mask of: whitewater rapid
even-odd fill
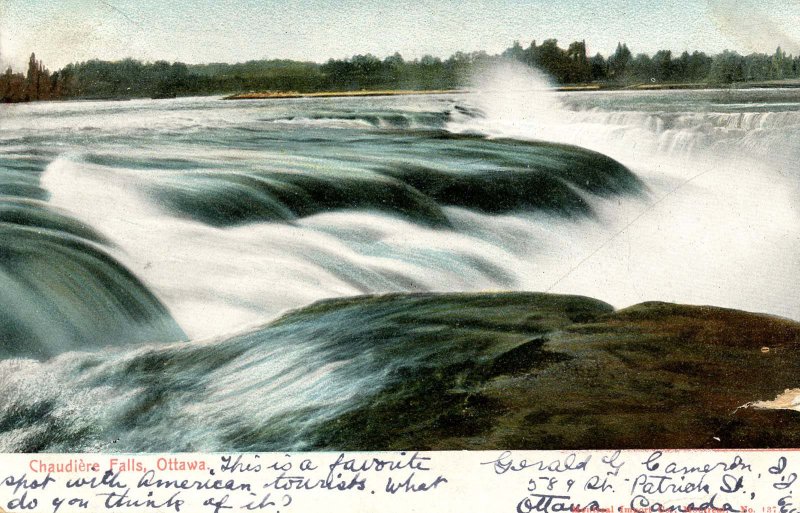
[[[712,92],[670,91],[643,93],[628,91],[588,94],[547,94],[525,91],[521,85],[537,79],[533,76],[520,82],[518,70],[512,79],[500,81],[518,86],[518,93],[503,93],[494,74],[485,85],[490,92],[474,96],[473,103],[486,115],[451,125],[450,129],[490,136],[554,141],[594,149],[621,161],[643,179],[651,193],[646,201],[629,205],[622,201],[605,211],[600,235],[596,225],[579,227],[569,239],[580,247],[567,272],[559,275],[546,290],[584,294],[602,298],[620,307],[648,300],[717,305],[798,318],[796,257],[800,249],[798,200],[800,179],[800,96],[793,91],[737,90]]]
[[[394,291],[539,290],[597,296],[619,307],[650,300],[724,306],[800,318],[800,303],[790,300],[797,289],[798,229],[796,147],[790,142],[800,131],[799,104],[780,102],[778,112],[769,111],[769,104],[721,104],[719,113],[710,101],[681,102],[686,92],[557,94],[541,90],[501,93],[490,90],[466,96],[376,102],[387,114],[376,114],[374,104],[359,118],[360,103],[353,101],[331,113],[324,102],[280,102],[219,109],[209,100],[188,100],[161,113],[155,102],[111,117],[106,128],[102,115],[78,118],[90,129],[113,134],[130,130],[134,145],[114,144],[112,149],[122,162],[112,166],[87,161],[79,150],[61,155],[48,165],[41,179],[52,203],[109,237],[117,247],[111,252],[156,292],[191,338],[210,336],[269,319],[281,312],[325,297]],[[459,207],[442,207],[455,229],[424,226],[386,213],[346,210],[321,213],[286,223],[259,222],[220,227],[175,215],[147,193],[148,181],[172,180],[167,170],[126,167],[126,159],[146,161],[166,155],[197,173],[204,168],[271,165],[308,174],[348,166],[347,160],[382,161],[383,138],[412,126],[501,139],[551,141],[589,148],[615,158],[633,171],[647,186],[642,196],[587,197],[596,215],[588,218],[567,218],[542,212],[489,214]],[[208,137],[221,130],[241,130],[242,147],[213,146],[199,150],[179,138]],[[371,153],[355,154],[359,147],[336,142],[351,137],[351,133],[377,134]],[[165,149],[140,133],[153,131],[172,138]],[[289,131],[286,143],[259,147],[258,137],[280,139]],[[303,145],[323,145],[321,150],[307,151]],[[328,146],[311,139],[330,136]],[[286,115],[294,106],[303,111],[296,116]],[[412,157],[436,161],[434,154]],[[410,158],[387,153],[386,159]],[[632,110],[641,102],[648,110]],[[158,113],[156,126],[147,124]]]
[[[137,450],[302,449],[313,437],[315,427],[356,406],[408,361],[428,354],[416,347],[392,354],[397,332],[378,318],[301,316],[288,326],[267,324],[282,313],[326,298],[391,292],[458,291],[540,291],[587,295],[621,307],[652,300],[730,307],[800,319],[799,234],[800,95],[793,90],[554,92],[538,77],[512,68],[476,84],[473,94],[420,97],[277,100],[266,102],[225,102],[213,97],[160,101],[44,103],[9,107],[0,126],[0,229],[4,234],[0,271],[4,358],[0,367],[0,450]]]

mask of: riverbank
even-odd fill
[[[680,90],[742,89],[754,88],[759,89],[788,88],[800,88],[800,80],[783,80],[779,81],[745,82],[730,84],[687,83],[649,83],[627,84],[596,83],[567,85],[555,87],[551,90],[558,92],[578,92],[619,91],[630,90],[639,91]],[[324,91],[304,93],[295,91],[255,91],[231,94],[222,98],[226,100],[252,100],[316,98],[360,97],[405,96],[447,94],[464,94],[472,91],[468,89],[436,89],[432,90],[369,90],[347,91]]]
[[[678,83],[647,83],[623,85],[619,84],[584,84],[557,86],[550,90],[558,92],[638,91],[685,90],[742,89],[800,89],[800,80],[782,80],[784,81],[746,82],[731,84]],[[295,91],[257,91],[230,94],[223,96],[223,100],[259,100],[282,99],[315,98],[375,97],[462,94],[473,92],[468,89],[434,89],[432,90],[370,90],[348,91],[324,91],[304,93]],[[109,97],[95,98],[75,97],[53,98],[46,101],[126,101],[149,98],[147,97]],[[171,94],[151,97],[151,99],[172,99],[186,97],[181,95]],[[26,101],[5,103],[28,103]]]
[[[225,100],[279,99],[308,98],[363,97],[396,96],[430,95],[437,94],[462,94],[468,92],[467,90],[455,89],[457,90],[378,90],[370,91],[366,90],[354,91],[330,91],[306,93],[291,91],[286,92],[282,91],[251,92],[234,94],[224,97]]]
[[[603,89],[646,90],[695,90],[718,89],[775,89],[800,88],[800,80],[795,79],[789,80],[759,81],[740,82],[728,84],[688,83],[644,83],[625,86],[613,87],[606,87]]]

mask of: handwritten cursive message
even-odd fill
[[[100,455],[0,455],[0,510],[8,512],[136,512],[193,513],[342,511],[400,511],[544,513],[594,511],[612,513],[695,512],[800,513],[800,451],[682,451],[476,452],[429,453],[410,451],[391,453],[281,453],[247,454]]]

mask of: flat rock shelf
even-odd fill
[[[336,337],[337,326],[360,322],[357,334],[350,328],[349,337],[373,337],[377,358],[405,358],[407,363],[391,370],[387,386],[356,409],[343,414],[316,430],[315,446],[350,450],[401,449],[459,450],[496,449],[704,448],[788,447],[800,445],[800,411],[757,408],[751,403],[773,399],[798,384],[800,324],[780,318],[713,307],[649,302],[616,311],[609,305],[589,298],[528,293],[395,295],[329,300],[287,315],[277,324],[330,319],[328,336]]]

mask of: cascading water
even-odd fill
[[[647,300],[713,304],[800,318],[796,261],[800,253],[797,179],[800,132],[800,94],[790,90],[553,93],[541,79],[510,67],[491,71],[470,94],[422,97],[310,99],[236,103],[212,99],[19,105],[4,110],[0,216],[1,246],[0,354],[41,360],[0,360],[0,450],[193,450],[302,448],[318,423],[357,405],[361,392],[380,389],[393,366],[382,356],[392,345],[371,348],[345,327],[362,322],[348,318],[304,319],[264,326],[282,312],[325,298],[397,291],[537,290],[589,295],[621,307]],[[322,325],[343,327],[334,338]]]
[[[565,273],[556,276],[546,289],[601,297],[619,306],[650,300],[719,305],[800,318],[798,302],[786,299],[795,297],[798,281],[791,257],[800,251],[798,197],[800,178],[796,164],[800,151],[800,95],[796,90],[684,91],[581,93],[550,95],[546,101],[539,100],[541,84],[532,91],[518,90],[512,99],[491,85],[474,97],[473,102],[486,116],[454,121],[447,127],[456,132],[482,133],[489,136],[552,141],[594,149],[625,163],[648,187],[649,197],[643,204],[616,204],[606,211],[600,236],[590,236],[597,226],[570,226],[572,242],[581,248]],[[493,75],[492,80],[510,84],[514,81]]]

